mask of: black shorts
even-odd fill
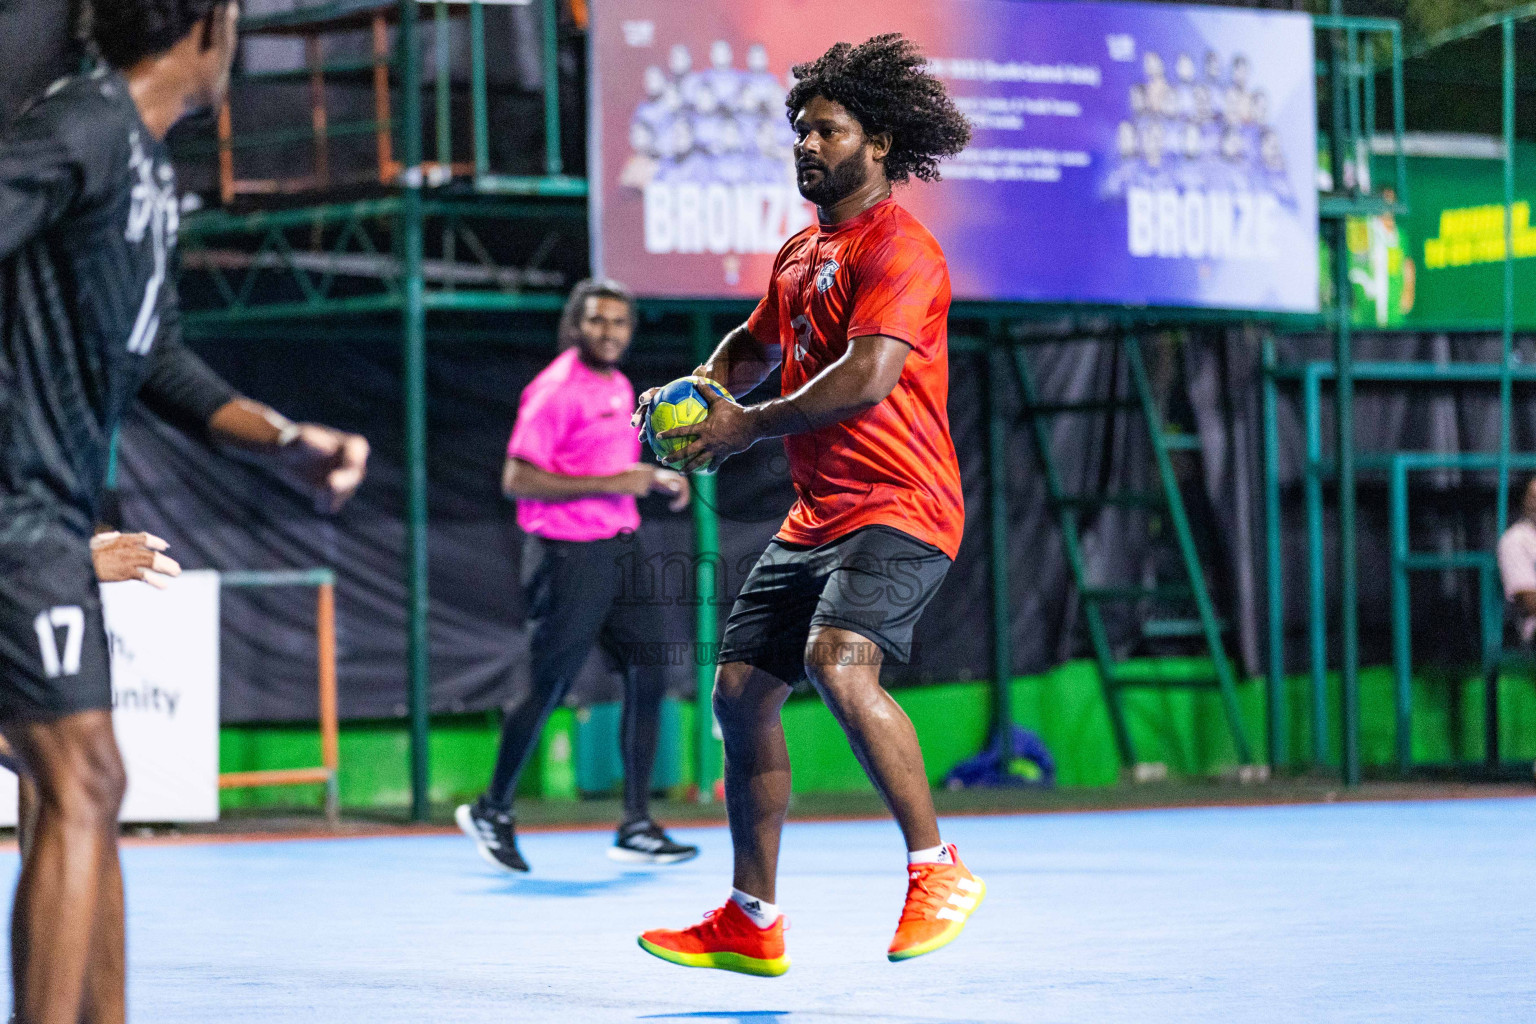
[[[905,664],[912,660],[912,637],[915,624],[938,589],[952,562],[940,549],[893,528],[877,524],[859,529],[824,545],[809,547],[773,540],[753,568],[737,598],[726,625],[716,663],[746,662],[792,684],[804,678],[805,649],[813,627],[830,626],[855,632],[879,645],[887,662]]]
[[[0,545],[0,720],[57,718],[85,710],[111,710],[110,660],[99,592],[87,542],[79,539],[50,538],[33,544]]]

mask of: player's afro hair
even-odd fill
[[[194,30],[201,21],[205,27],[205,45],[211,45],[216,17],[231,0],[94,0],[90,5],[91,34],[100,53],[114,67],[125,69],[172,48]]]
[[[892,133],[892,147],[883,164],[887,180],[900,184],[912,176],[928,182],[939,179],[939,161],[962,151],[971,138],[971,125],[951,100],[941,82],[926,70],[926,60],[914,42],[895,32],[876,36],[856,46],[840,41],[814,61],[794,66],[792,72],[797,81],[788,94],[786,104],[790,121],[807,102],[818,95],[840,103],[857,119],[867,134]]]

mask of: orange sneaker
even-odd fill
[[[791,962],[785,953],[784,933],[785,922],[782,916],[766,929],[759,928],[734,901],[728,900],[723,908],[708,912],[702,922],[683,930],[656,929],[644,933],[637,939],[641,948],[660,958],[683,966],[720,969],[761,976],[780,976],[788,970]]]
[[[953,844],[948,848],[954,864],[927,863],[909,865],[909,887],[903,911],[887,957],[892,961],[906,960],[937,950],[957,938],[971,914],[981,902],[985,894],[985,884],[969,872],[960,860]]]

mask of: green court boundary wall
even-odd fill
[[[1060,787],[1116,786],[1122,775],[1093,663],[1083,660],[1011,682],[1014,721],[1040,734],[1056,759]],[[1222,776],[1238,766],[1215,692],[1149,689],[1125,693],[1126,717],[1142,760],[1163,763],[1174,780]],[[523,778],[523,797],[569,801],[616,792],[619,782],[617,704],[557,709]],[[1482,759],[1482,680],[1474,675],[1423,669],[1413,679],[1412,752],[1416,764],[1439,764]],[[931,782],[940,786],[949,769],[984,746],[992,706],[989,682],[978,679],[892,691],[912,719],[922,742]],[[355,810],[391,811],[410,807],[410,731],[405,720],[350,722],[341,727],[341,806]],[[783,712],[796,793],[835,794],[872,791],[835,721],[814,694],[795,694]],[[435,718],[430,735],[431,801],[439,806],[474,797],[490,775],[499,733],[498,712]],[[248,771],[315,763],[319,756],[319,736],[310,723],[233,725],[221,729],[221,771]],[[1385,768],[1395,760],[1393,682],[1390,666],[1361,670],[1361,755],[1365,766]],[[665,706],[656,787],[683,792],[693,783],[695,729],[693,704],[669,700]],[[1502,748],[1506,758],[1536,759],[1536,679],[1506,674],[1500,686]],[[319,805],[318,786],[223,792],[225,810]],[[1287,676],[1291,765],[1306,765],[1310,755],[1303,742],[1310,733],[1308,676]],[[1240,709],[1252,736],[1263,737],[1263,682],[1255,677],[1239,684]],[[1188,658],[1136,662],[1136,670],[1147,676],[1190,672]],[[1327,707],[1340,707],[1335,676]],[[1330,722],[1336,766],[1338,726]]]

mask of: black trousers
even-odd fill
[[[505,717],[498,758],[485,799],[494,807],[510,810],[520,774],[550,713],[561,702],[594,645],[601,644],[622,668],[625,684],[620,743],[624,770],[625,821],[645,819],[659,728],[660,707],[665,685],[663,621],[654,596],[635,587],[636,575],[645,567],[645,551],[636,534],[626,533],[610,539],[586,542],[556,541],[529,535],[525,541],[522,569],[530,625],[531,687]]]

